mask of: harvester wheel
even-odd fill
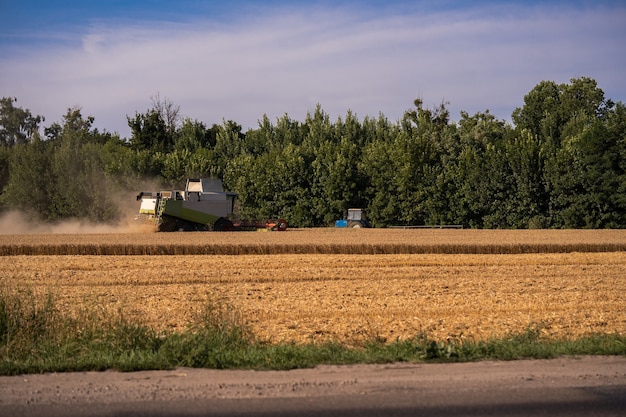
[[[161,222],[158,226],[158,231],[163,232],[173,232],[178,230],[176,219],[163,215],[165,216],[162,216]]]
[[[234,227],[232,222],[229,220],[225,218],[221,217],[214,223],[213,230],[216,231],[232,231]]]
[[[283,219],[279,219],[277,222],[276,226],[276,230],[280,231],[284,231],[287,230],[288,226],[288,225],[287,221]]]

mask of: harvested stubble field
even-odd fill
[[[40,296],[52,293],[60,310],[77,315],[89,311],[105,314],[122,311],[125,317],[168,331],[182,330],[204,307],[208,299],[233,306],[249,322],[258,338],[273,342],[292,341],[300,343],[332,340],[349,343],[374,338],[389,340],[411,337],[423,332],[436,339],[457,338],[487,339],[538,327],[545,336],[570,338],[593,333],[626,333],[626,231],[614,230],[592,231],[569,230],[527,231],[443,230],[369,230],[313,229],[268,233],[257,232],[71,235],[0,235],[0,283],[10,291],[29,290]]]

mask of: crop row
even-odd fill
[[[284,232],[250,232],[142,233],[70,234],[0,235],[0,256],[23,255],[236,255],[305,254],[426,254],[432,253],[453,254],[512,254],[535,253],[602,252],[626,251],[626,230],[450,230],[346,229],[322,228],[318,229],[297,229]]]
[[[626,243],[574,243],[570,244],[546,243],[495,244],[393,244],[385,243],[375,244],[359,243],[333,244],[214,244],[173,244],[169,243],[145,244],[71,243],[49,244],[0,244],[0,256],[32,255],[111,255],[115,256],[130,255],[268,255],[291,254],[359,254],[363,255],[384,254],[513,254],[591,252],[617,252],[626,251]]]

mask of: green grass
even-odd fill
[[[126,371],[188,367],[223,369],[289,369],[311,367],[321,364],[387,363],[394,362],[453,362],[487,360],[510,360],[526,358],[549,358],[567,355],[626,355],[626,336],[617,334],[601,334],[570,340],[543,339],[538,328],[529,328],[526,332],[501,339],[482,341],[452,340],[441,342],[430,339],[428,335],[420,334],[411,339],[386,343],[373,340],[356,347],[350,347],[337,343],[299,345],[293,344],[270,344],[256,339],[242,317],[232,308],[207,301],[205,310],[188,329],[181,333],[160,334],[150,327],[128,321],[121,312],[112,317],[84,311],[78,319],[62,315],[56,307],[52,295],[42,301],[28,291],[12,292],[2,291],[0,295],[0,375],[9,375],[50,372],[117,370]]]

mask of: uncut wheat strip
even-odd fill
[[[407,254],[522,254],[545,253],[600,252],[626,252],[626,244],[594,244],[590,243],[574,244],[486,244],[482,245],[450,244],[427,245],[389,244],[278,244],[274,245],[264,244],[243,244],[239,245],[217,244],[152,244],[148,245],[132,244],[50,244],[30,245],[26,244],[0,245],[0,256],[32,255],[90,255],[109,256],[132,255],[266,255],[289,254],[335,254],[358,255]]]
[[[427,230],[364,229],[360,230],[327,228],[324,229],[304,229],[275,233],[239,232],[224,233],[214,232],[176,233],[77,234],[57,235],[0,235],[0,246],[25,245],[86,245],[97,244],[103,246],[109,245],[152,246],[186,246],[197,247],[218,245],[223,246],[245,246],[249,247],[281,245],[286,248],[291,245],[304,246],[310,245],[324,251],[323,246],[327,244],[330,252],[334,245],[359,247],[365,245],[376,247],[382,245],[417,247],[444,245],[457,246],[461,244],[470,246],[501,245],[606,245],[626,245],[626,230],[469,230]]]

